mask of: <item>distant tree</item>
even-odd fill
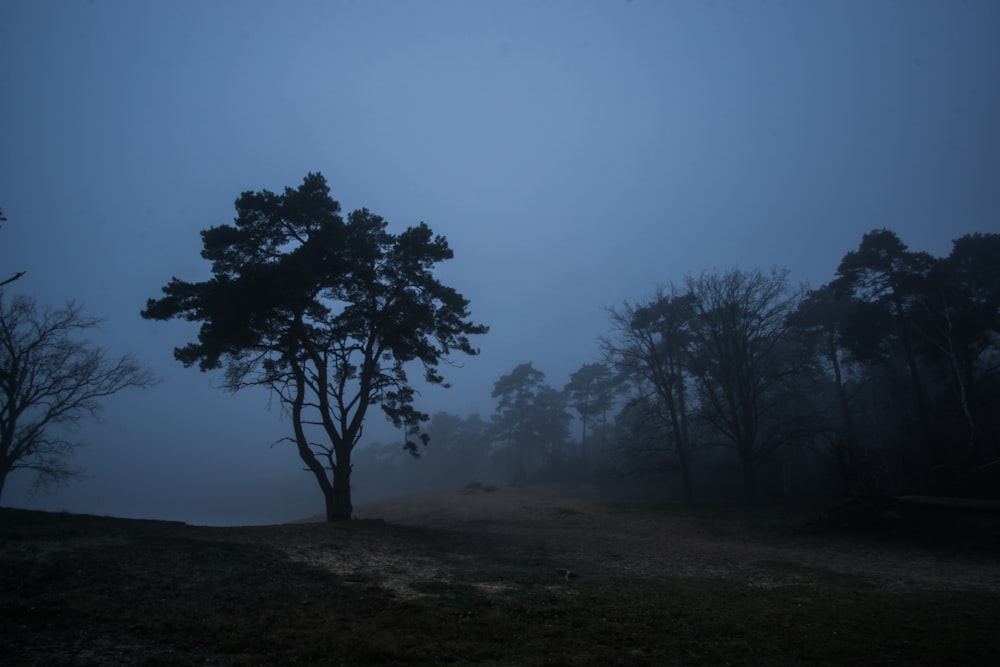
[[[865,234],[858,249],[847,253],[837,269],[837,277],[831,284],[839,298],[851,298],[855,305],[844,335],[845,342],[855,357],[889,367],[895,363],[897,351],[901,351],[910,385],[909,418],[905,418],[906,426],[915,422],[920,427],[911,439],[923,443],[921,458],[925,463],[930,460],[935,438],[930,400],[924,376],[919,363],[913,317],[918,304],[919,289],[932,263],[931,257],[925,253],[912,253],[895,233],[887,229],[878,229]]]
[[[679,460],[673,448],[672,433],[663,406],[651,392],[641,390],[635,385],[630,385],[629,392],[616,414],[611,435],[614,446],[607,462],[613,465],[615,473],[629,478],[653,480],[660,486],[675,478],[680,478],[685,502],[690,502],[688,492],[693,496],[693,484],[689,487],[684,487],[684,477],[681,473]],[[692,470],[691,480],[695,479]]]
[[[969,234],[955,240],[949,257],[934,260],[917,290],[912,317],[916,349],[924,361],[933,384],[939,424],[935,465],[953,468],[958,474],[960,485],[978,467],[996,465],[1000,452],[983,437],[981,424],[992,411],[989,398],[1000,368],[1000,234]]]
[[[581,437],[580,460],[584,466],[589,465],[587,450],[587,440],[588,426],[596,419],[605,415],[614,402],[614,388],[617,382],[609,367],[602,363],[587,363],[571,374],[569,381],[565,386],[564,390],[568,403],[579,415],[581,422]]]
[[[100,400],[129,387],[147,387],[154,382],[153,375],[128,355],[111,359],[104,350],[93,347],[79,336],[98,325],[100,320],[83,315],[80,307],[72,302],[59,309],[39,308],[34,300],[21,296],[8,300],[0,290],[0,497],[8,474],[19,469],[35,471],[37,486],[63,482],[79,473],[70,468],[67,459],[80,443],[69,440],[66,432],[87,417],[100,417]]]
[[[752,501],[756,498],[755,471],[781,448],[797,441],[810,417],[800,405],[805,399],[797,383],[808,360],[788,333],[788,317],[797,306],[799,294],[790,289],[786,270],[775,269],[767,273],[758,270],[742,271],[734,269],[725,273],[706,273],[688,279],[688,289],[695,299],[692,331],[695,338],[694,372],[698,378],[701,417],[722,437],[720,443],[735,450],[742,469],[746,501]]]
[[[323,491],[328,521],[351,519],[353,509],[350,490],[351,454],[359,440],[369,408],[377,403],[391,422],[412,437],[428,417],[413,406],[415,391],[404,368],[411,362],[421,363],[427,383],[444,384],[436,367],[454,351],[476,355],[468,336],[487,333],[488,328],[469,321],[468,300],[433,277],[433,266],[454,256],[444,237],[434,235],[423,222],[398,234],[388,233],[386,221],[364,209],[352,212],[345,223],[324,179],[319,173],[307,175],[300,187],[277,194],[265,190],[245,193],[236,201],[236,223],[203,230],[203,257],[212,262],[213,279],[192,284],[175,278],[163,288],[164,298],[149,300],[142,316],[159,320],[179,318],[202,323],[197,341],[175,350],[175,357],[187,367],[196,363],[203,372],[225,366],[226,387],[234,392],[248,386],[270,387],[290,414],[297,452]],[[404,447],[414,454],[419,447],[408,439]]]
[[[830,379],[839,419],[827,420],[830,449],[839,473],[850,492],[968,493],[985,492],[984,479],[1000,480],[1000,450],[995,446],[998,423],[994,416],[1000,403],[1000,234],[969,234],[955,240],[951,254],[943,259],[910,250],[891,230],[881,229],[864,234],[858,250],[846,253],[834,282],[808,293],[789,322],[808,340]],[[818,384],[809,394],[821,401],[825,390]]]
[[[874,480],[866,465],[869,460],[868,447],[863,444],[864,438],[859,435],[858,394],[865,384],[852,371],[858,363],[851,358],[843,343],[843,331],[856,305],[850,297],[838,297],[835,288],[825,285],[806,294],[788,321],[798,332],[801,340],[812,349],[819,366],[825,369],[832,392],[825,392],[823,386],[817,386],[809,393],[821,400],[825,393],[832,393],[828,414],[817,420],[816,432],[826,443],[825,449],[830,456],[836,474],[846,491],[853,493],[869,492]],[[868,433],[873,429],[860,429]]]
[[[685,501],[694,503],[693,452],[695,445],[690,436],[689,384],[692,380],[692,354],[695,341],[692,325],[695,314],[695,296],[690,293],[681,293],[672,285],[668,292],[661,289],[647,302],[635,304],[626,302],[621,308],[609,310],[614,336],[604,339],[602,344],[609,359],[619,372],[631,381],[636,393],[621,416],[622,423],[630,435],[625,446],[637,455],[644,467],[679,473],[683,484]]]
[[[545,373],[534,368],[531,361],[517,365],[509,374],[500,377],[494,384],[492,398],[499,399],[493,422],[494,436],[505,444],[508,461],[512,449],[516,449],[516,469],[513,475],[513,484],[522,486],[526,478],[526,449],[536,444],[538,436],[533,430],[534,422],[532,411],[536,400],[545,386]]]
[[[477,415],[463,417],[445,412],[437,412],[431,417],[426,430],[434,446],[429,448],[420,465],[429,467],[425,476],[428,489],[457,488],[472,481],[490,482],[490,444],[487,437],[487,424]]]
[[[569,426],[573,418],[567,410],[566,397],[564,392],[545,384],[541,386],[529,407],[528,429],[533,440],[534,448],[544,459],[545,473],[551,479],[573,477],[579,470],[578,459],[569,455]]]

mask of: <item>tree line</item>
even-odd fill
[[[677,497],[688,502],[719,494],[718,484],[738,485],[743,500],[800,493],[994,495],[1000,490],[1000,353],[1000,234],[968,234],[957,239],[945,258],[909,250],[894,232],[880,228],[864,235],[858,248],[845,254],[830,282],[814,289],[794,286],[783,268],[705,272],[658,288],[652,296],[607,309],[610,332],[601,338],[601,358],[581,365],[561,389],[548,385],[544,372],[525,361],[494,382],[495,411],[489,420],[435,414],[429,428],[438,451],[431,451],[433,476],[455,483],[478,474],[508,485],[543,479],[603,480],[635,474],[677,488]],[[434,433],[437,424],[462,424]],[[470,446],[458,459],[458,441]],[[415,473],[414,467],[397,460],[395,464]]]
[[[707,272],[659,287],[651,297],[608,308],[610,331],[601,338],[601,357],[581,365],[559,389],[530,360],[494,382],[495,411],[488,419],[421,412],[409,374],[417,367],[428,384],[447,385],[438,367],[455,353],[478,355],[471,338],[489,330],[471,319],[468,299],[433,276],[436,265],[453,257],[452,248],[423,222],[393,234],[384,219],[363,208],[343,216],[321,173],[281,192],[246,191],[236,201],[235,221],[202,231],[202,257],[211,263],[212,278],[196,283],[173,277],[140,313],[149,320],[183,319],[201,324],[197,340],[174,349],[176,360],[204,371],[222,370],[228,391],[261,386],[279,400],[292,425],[289,441],[323,493],[328,521],[352,518],[352,472],[359,461],[385,479],[397,474],[442,484],[458,475],[518,485],[533,480],[604,480],[636,473],[678,487],[680,498],[693,503],[717,486],[718,470],[732,470],[745,500],[789,492],[801,468],[820,471],[839,492],[995,495],[1000,488],[1000,393],[998,385],[1000,318],[1000,234],[969,234],[955,240],[946,258],[912,251],[889,229],[873,230],[839,263],[834,280],[816,289],[794,287],[784,269]],[[78,337],[97,323],[72,303],[59,310],[41,309],[28,298],[7,299],[0,289],[0,490],[9,471],[33,468],[44,482],[72,476],[61,460],[77,445],[60,437],[58,429],[99,411],[99,400],[125,388],[154,384],[152,375],[128,355],[115,360]],[[402,432],[404,445],[358,447],[370,409],[377,407]],[[402,455],[425,456],[420,470],[399,463]]]

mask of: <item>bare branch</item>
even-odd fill
[[[8,474],[17,468],[37,472],[37,484],[58,483],[79,474],[67,467],[66,459],[79,444],[65,439],[59,434],[59,430],[75,425],[85,418],[101,419],[101,400],[129,387],[148,387],[156,382],[155,377],[129,354],[114,358],[79,337],[81,333],[98,325],[100,320],[84,316],[79,306],[71,302],[59,309],[39,309],[34,300],[18,296],[6,303],[0,292],[0,494]]]

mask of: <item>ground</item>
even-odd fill
[[[981,664],[1000,649],[992,621],[1000,612],[1000,524],[994,515],[885,514],[862,526],[819,520],[818,509],[700,507],[616,502],[580,488],[489,489],[474,484],[467,489],[399,498],[358,507],[355,522],[223,528],[0,509],[0,652],[5,664],[250,664],[299,662],[331,664],[841,664],[848,661],[881,664]]]
[[[831,540],[830,527],[814,521],[823,511],[817,508],[804,509],[713,507],[692,510],[682,506],[600,501],[595,494],[572,488],[533,488],[429,494],[393,499],[359,508],[357,517],[382,519],[399,525],[433,527],[503,538],[527,545],[534,543],[581,576],[612,577],[624,574],[642,577],[662,575],[744,577],[763,587],[775,576],[773,562],[789,562],[800,566],[859,576],[887,587],[942,587],[1000,592],[1000,566],[992,547],[1000,546],[1000,522],[988,516],[975,523],[984,532],[955,542],[955,536],[937,534],[920,536],[905,534],[911,526],[904,517],[886,517],[883,531],[862,531],[850,540]],[[906,537],[910,546],[916,540],[922,548],[902,549],[895,538]],[[932,517],[935,522],[954,523],[954,516]]]

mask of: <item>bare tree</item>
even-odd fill
[[[689,290],[696,300],[693,331],[698,349],[694,364],[699,381],[701,404],[700,414],[721,436],[720,443],[735,450],[743,470],[746,500],[751,501],[755,498],[754,472],[782,447],[800,440],[810,417],[799,405],[805,395],[799,386],[806,373],[807,355],[802,354],[788,333],[788,317],[796,308],[801,295],[789,287],[786,270],[775,269],[770,272],[732,270],[725,273],[705,273],[687,280]]]
[[[97,326],[100,320],[83,315],[79,306],[71,302],[59,309],[39,308],[33,299],[19,295],[6,302],[0,291],[0,498],[7,476],[16,469],[35,470],[37,484],[58,483],[80,474],[68,466],[67,458],[80,443],[67,439],[66,430],[88,417],[99,418],[102,399],[128,387],[147,387],[155,382],[153,375],[129,355],[111,359],[104,350],[93,347],[79,335]]]
[[[688,293],[682,293],[671,285],[668,292],[661,289],[648,302],[637,304],[625,303],[620,309],[609,309],[609,317],[614,330],[614,337],[603,339],[602,346],[609,360],[621,374],[634,384],[638,394],[623,413],[631,428],[638,428],[644,437],[628,446],[657,451],[670,462],[665,469],[679,471],[683,484],[686,503],[694,503],[693,456],[696,445],[690,437],[689,420],[689,382],[691,378],[691,354],[694,341],[691,326],[695,313],[694,297]]]

